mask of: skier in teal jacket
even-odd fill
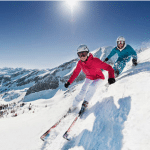
[[[109,55],[107,57],[104,62],[108,61],[111,57],[117,53],[118,54],[118,58],[116,62],[115,63],[113,68],[115,72],[115,76],[117,77],[123,70],[126,65],[126,63],[130,61],[131,57],[133,58],[132,61],[133,65],[136,66],[137,64],[137,54],[135,50],[129,45],[126,45],[125,40],[125,38],[121,36],[117,38],[117,47],[113,48]]]

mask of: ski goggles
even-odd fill
[[[79,52],[77,53],[80,58],[82,57],[86,57],[88,53],[87,51],[82,51],[84,52]]]
[[[117,45],[122,44],[126,43],[123,41],[117,41]]]

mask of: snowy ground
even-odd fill
[[[85,113],[82,118],[77,121],[71,132],[73,139],[69,142],[61,137],[68,128],[75,117],[74,113],[64,119],[58,126],[57,128],[53,130],[50,137],[44,143],[40,138],[41,135],[55,123],[58,119],[62,117],[71,105],[74,98],[82,87],[83,81],[76,85],[72,85],[68,91],[66,92],[60,89],[51,99],[39,99],[33,102],[32,101],[33,109],[30,111],[27,109],[31,102],[27,102],[25,106],[20,111],[21,115],[14,117],[0,118],[0,150],[101,150],[150,150],[150,99],[149,101],[150,95],[149,89],[150,81],[150,48],[138,54],[138,60],[139,64],[135,67],[131,67],[131,62],[128,63],[122,75],[118,78],[116,83],[106,87],[107,80],[107,72],[104,72],[106,80],[100,82],[101,83],[95,92],[88,109]],[[24,109],[25,113],[21,113]]]

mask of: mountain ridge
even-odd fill
[[[28,95],[45,90],[54,90],[58,88],[64,84],[70,77],[78,61],[78,57],[68,62],[66,62],[62,64],[57,67],[50,69],[44,69],[38,70],[40,69],[36,69],[12,68],[4,68],[0,69],[0,87],[1,87],[0,91],[1,97],[1,101],[5,100],[7,94],[7,101],[8,101],[10,93],[12,93],[11,91],[13,90],[14,94],[16,89],[24,89],[25,98],[29,96]],[[99,58],[102,60],[106,59],[105,58],[110,52],[112,48],[113,47],[109,46],[107,47],[101,47],[91,52],[94,56]],[[76,83],[85,79],[85,75],[82,71],[75,81]],[[108,61],[112,65],[116,57],[114,57]],[[15,101],[16,97],[11,97],[10,99]],[[1,96],[5,94],[5,97]],[[19,95],[18,93],[18,97],[19,99]],[[51,95],[54,96],[54,94]]]

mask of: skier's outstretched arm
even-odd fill
[[[137,64],[137,54],[135,50],[130,46],[129,45],[131,55],[133,59],[132,60],[133,65],[136,66]]]
[[[112,49],[112,50],[105,60],[103,61],[106,62],[107,62],[110,58],[116,54],[116,53],[115,49]]]
[[[74,71],[73,72],[73,73],[70,78],[65,84],[66,85],[64,85],[67,89],[68,87],[75,79],[79,74],[81,70],[81,68],[79,64],[80,63],[78,63]]]
[[[115,82],[115,80],[114,69],[108,64],[104,62],[99,59],[97,59],[97,63],[99,64],[100,69],[102,69],[108,71],[108,83],[111,84]]]

